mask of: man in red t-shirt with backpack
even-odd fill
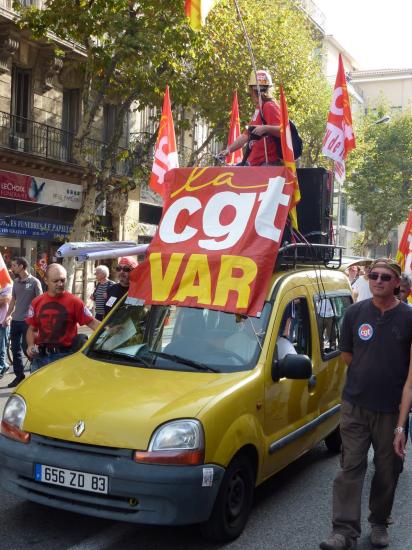
[[[248,143],[249,150],[247,158],[247,163],[252,166],[268,164],[281,164],[281,151],[278,150],[278,144],[275,138],[279,138],[280,134],[280,109],[278,104],[273,98],[273,84],[271,76],[268,71],[261,70],[251,72],[249,83],[249,89],[251,97],[256,109],[249,124],[249,129],[244,131],[230,146],[220,152],[219,156],[223,157],[234,152]],[[260,91],[262,102],[259,101],[259,96],[258,83]],[[267,154],[266,159],[265,147]]]
[[[81,299],[65,290],[67,275],[65,268],[59,264],[55,263],[47,267],[44,278],[48,288],[47,292],[33,300],[29,309],[28,315],[25,320],[29,327],[27,333],[27,353],[32,362],[31,368],[32,372],[73,352],[73,342],[77,334],[77,325],[87,325],[93,330],[99,326],[99,322],[95,319]]]

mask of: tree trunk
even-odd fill
[[[109,209],[112,215],[113,226],[114,236],[114,240],[125,240],[125,225],[124,221],[128,206],[128,192],[118,192],[111,194],[108,200],[109,204]]]

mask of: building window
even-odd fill
[[[104,143],[109,144],[113,137],[119,123],[119,119],[120,105],[113,105],[107,104],[104,105],[103,120],[104,127],[103,128],[103,139]],[[118,143],[119,147],[127,148],[129,143],[130,121],[130,112],[127,112],[124,118],[122,132]]]
[[[73,134],[77,132],[79,126],[80,110],[80,89],[64,89],[63,92],[62,120],[62,129]]]
[[[14,65],[12,72],[12,101],[13,129],[15,134],[26,135],[28,132],[28,120],[31,108],[31,71],[21,69],[15,66]]]
[[[80,89],[63,89],[62,118],[62,130],[64,130],[61,135],[61,147],[59,150],[61,160],[68,161],[72,161],[72,151],[73,137],[76,133],[79,127],[80,111]]]
[[[104,107],[103,119],[104,123],[103,132],[103,140],[105,143],[109,143],[113,136],[115,131],[118,113],[118,107],[115,105],[105,104]]]

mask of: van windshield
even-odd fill
[[[147,368],[176,370],[223,372],[232,372],[251,369],[255,366],[260,352],[270,313],[270,304],[266,302],[260,318],[249,317],[207,309],[167,306],[133,305],[126,300],[102,326],[97,336],[85,353],[93,359]]]

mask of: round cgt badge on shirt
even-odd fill
[[[361,340],[366,341],[370,340],[372,337],[374,332],[373,327],[369,324],[365,323],[361,325],[360,326],[358,330],[358,335]]]

